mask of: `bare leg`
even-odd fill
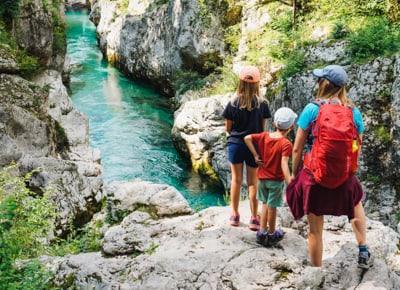
[[[274,233],[275,232],[276,222],[277,209],[276,208],[268,207],[268,222],[269,230],[268,230],[270,234]]]
[[[261,216],[260,225],[260,231],[262,232],[266,231],[267,227],[268,209],[268,207],[266,203],[263,203],[262,206]]]
[[[324,220],[323,216],[318,216],[311,213],[308,216],[309,229],[308,240],[308,249],[312,265],[316,267],[322,267],[322,259],[323,243],[322,239],[323,227]]]
[[[258,181],[257,174],[258,168],[250,167],[251,166],[246,166],[247,178],[247,182],[249,194],[250,204],[251,213],[253,217],[257,216],[258,212],[258,208],[257,191]]]
[[[363,206],[361,202],[360,201],[354,209],[354,218],[351,222],[353,230],[355,234],[358,245],[366,245],[366,219],[364,210]]]
[[[230,196],[231,200],[231,204],[232,214],[235,215],[239,215],[238,208],[239,207],[240,191],[242,183],[243,177],[243,163],[239,164],[231,164],[231,171],[232,175],[231,182]]]

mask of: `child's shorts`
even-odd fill
[[[284,182],[283,181],[265,180],[260,180],[259,179],[257,199],[263,203],[267,203],[269,207],[276,208],[282,206],[282,198],[283,194]]]

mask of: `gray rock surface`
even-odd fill
[[[113,63],[133,77],[147,80],[163,90],[167,94],[173,94],[171,84],[175,73],[182,69],[188,69],[205,72],[210,70],[209,66],[215,64],[221,64],[224,51],[223,32],[220,18],[216,12],[207,7],[208,2],[204,1],[201,5],[197,0],[174,0],[165,2],[155,1],[145,1],[131,0],[126,8],[121,8],[117,2],[106,0],[98,0],[93,2],[91,17],[92,21],[96,24],[101,48],[109,61]],[[207,11],[207,16],[203,14]]]
[[[126,289],[309,289],[360,289],[395,289],[398,285],[400,261],[397,252],[398,235],[394,231],[378,222],[368,221],[368,243],[375,257],[375,266],[365,273],[357,267],[357,248],[350,225],[339,218],[326,218],[324,233],[324,264],[321,269],[309,267],[307,260],[306,240],[294,228],[284,228],[286,235],[278,248],[264,248],[255,243],[255,233],[248,230],[247,225],[242,224],[237,229],[226,224],[230,209],[226,207],[215,207],[190,215],[154,220],[148,214],[136,211],[127,216],[121,224],[108,230],[102,247],[107,255],[91,253],[67,256],[63,258],[51,257],[41,257],[42,262],[56,273],[55,283],[63,288]],[[244,201],[240,208],[243,221],[248,220],[250,213],[248,203]]]
[[[107,205],[108,213],[113,220],[118,221],[123,217],[139,208],[148,212],[154,217],[158,217],[173,216],[192,213],[192,211],[186,200],[174,187],[163,184],[156,184],[145,181],[137,180],[130,182],[112,182],[111,184],[107,185],[105,191],[107,199]]]
[[[55,39],[53,28],[54,28],[54,18],[53,18],[51,6],[56,6],[52,0],[45,1],[39,0],[31,0],[27,1],[21,1],[19,10],[19,14],[14,23],[12,32],[19,46],[23,48],[32,55],[36,56],[44,67],[50,67],[61,70],[64,62],[65,53],[66,49],[61,47],[59,43],[54,46],[54,42],[58,41],[59,42],[63,40],[59,39]],[[60,6],[55,8],[59,15],[57,17],[62,19],[63,15],[63,7],[61,3]]]
[[[11,52],[11,48],[9,46],[2,44],[0,44],[0,73],[16,73],[19,69],[16,59],[15,55]]]
[[[224,96],[215,96],[186,102],[175,112],[174,119],[174,125],[172,131],[173,140],[180,152],[182,152],[191,160],[194,170],[207,175],[216,177],[216,172],[224,185],[227,186],[229,182],[229,168],[225,151],[226,135],[222,113],[225,106],[233,96],[231,94]]]
[[[65,6],[67,7],[76,8],[86,8],[90,6],[89,0],[66,0],[65,2]]]

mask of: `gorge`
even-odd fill
[[[279,1],[177,0],[66,0],[21,0],[17,11],[10,21],[0,8],[0,149],[0,287],[6,289],[365,289],[398,289],[400,284],[399,221],[396,215],[399,211],[399,107],[400,61],[397,48],[380,46],[378,55],[368,50],[368,59],[356,60],[349,47],[354,43],[353,32],[370,42],[371,35],[362,34],[346,15],[332,15],[326,11],[327,4],[350,11],[355,21],[374,31],[375,44],[388,45],[378,37],[389,37],[396,44],[396,30],[382,18],[395,22],[395,14],[387,15],[379,0],[370,2],[367,10],[353,1],[309,1],[313,5],[300,7],[304,13],[296,26],[292,26],[291,8]],[[350,224],[345,217],[326,217],[324,228],[324,259],[322,268],[311,267],[307,258],[307,220],[294,221],[287,207],[279,208],[278,222],[287,234],[278,248],[264,248],[259,246],[245,224],[236,229],[227,225],[228,207],[212,205],[225,205],[221,195],[229,186],[229,173],[225,153],[226,142],[221,111],[231,97],[237,80],[235,73],[245,63],[257,64],[263,72],[262,93],[273,110],[283,105],[289,106],[298,112],[310,98],[314,81],[309,73],[311,68],[334,62],[346,66],[351,79],[349,94],[363,112],[367,128],[360,173],[367,196],[368,223],[367,240],[375,259],[374,267],[365,272],[356,267],[357,250]],[[240,210],[244,221],[249,219],[248,202],[243,200]],[[64,10],[66,5],[90,10],[90,24],[86,10]],[[335,26],[338,16],[343,17],[342,29]],[[296,38],[300,29],[307,41]],[[226,189],[214,185],[217,177]],[[366,20],[375,16],[372,27]]]

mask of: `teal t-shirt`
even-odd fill
[[[313,103],[309,103],[303,110],[297,122],[297,125],[304,130],[307,130],[313,121],[315,121],[318,115],[319,110],[319,106]],[[356,108],[353,108],[353,117],[355,125],[359,134],[363,133],[365,129],[361,112]]]

